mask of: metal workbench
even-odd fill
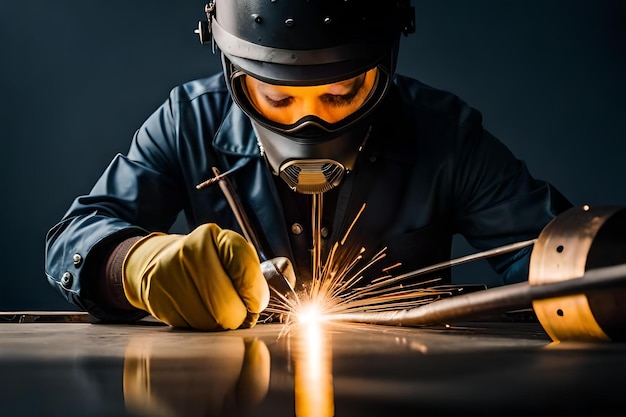
[[[511,416],[623,415],[626,400],[622,387],[626,378],[626,345],[621,343],[552,343],[539,324],[530,320],[473,321],[442,326],[411,328],[340,323],[285,327],[279,324],[261,324],[252,329],[212,333],[181,331],[150,321],[129,325],[89,324],[82,315],[27,314],[5,317],[0,326],[0,408],[3,416],[254,416],[452,416],[456,415]]]

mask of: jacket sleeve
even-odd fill
[[[517,242],[536,238],[544,227],[556,216],[572,205],[551,183],[536,179],[531,175],[525,163],[514,156],[508,148],[483,128],[480,114],[473,110],[460,125],[456,151],[457,159],[454,164],[453,183],[457,231],[464,236],[471,245],[481,251]],[[532,246],[515,252],[488,259],[494,270],[500,274],[505,284],[526,280],[528,276],[528,267]]]
[[[134,136],[128,154],[115,156],[88,195],[78,197],[58,224],[51,228],[46,236],[45,259],[45,270],[48,282],[70,302],[87,311],[98,321],[132,321],[145,316],[143,311],[117,311],[109,308],[98,300],[97,280],[106,260],[104,254],[116,245],[129,237],[146,234],[151,231],[168,231],[184,205],[185,189],[177,154],[179,127],[180,98],[183,94],[180,87],[173,90],[169,98],[156,112],[151,115]]]
[[[404,77],[398,77],[397,82],[405,103],[411,103],[409,110],[416,125],[421,165],[428,167],[421,171],[432,178],[429,193],[432,208],[435,212],[435,220],[451,224],[450,233],[462,235],[474,249],[481,251],[536,238],[543,229],[554,217],[571,207],[571,203],[551,184],[533,177],[524,162],[520,160],[500,141],[484,128],[481,113],[455,95]],[[519,251],[489,258],[489,262],[505,284],[522,281],[528,279],[528,267],[532,246]]]

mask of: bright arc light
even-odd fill
[[[308,304],[310,305],[303,306],[298,310],[297,315],[297,322],[304,324],[313,323],[317,323],[323,321],[323,316],[321,308],[315,304]]]

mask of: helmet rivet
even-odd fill
[[[259,24],[262,23],[263,20],[261,16],[257,15],[253,17],[255,18],[254,19],[255,23]]]
[[[325,25],[326,23],[327,25],[332,23],[332,19],[331,18],[327,16],[328,17],[325,17],[323,21]]]
[[[285,21],[285,25],[289,27],[293,26],[294,24],[294,19],[292,18],[287,18]]]

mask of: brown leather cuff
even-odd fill
[[[122,278],[124,260],[131,247],[144,236],[134,236],[123,241],[116,246],[110,253],[107,259],[105,267],[100,280],[100,290],[102,299],[111,307],[121,310],[137,310],[129,302],[126,297],[124,292]]]

